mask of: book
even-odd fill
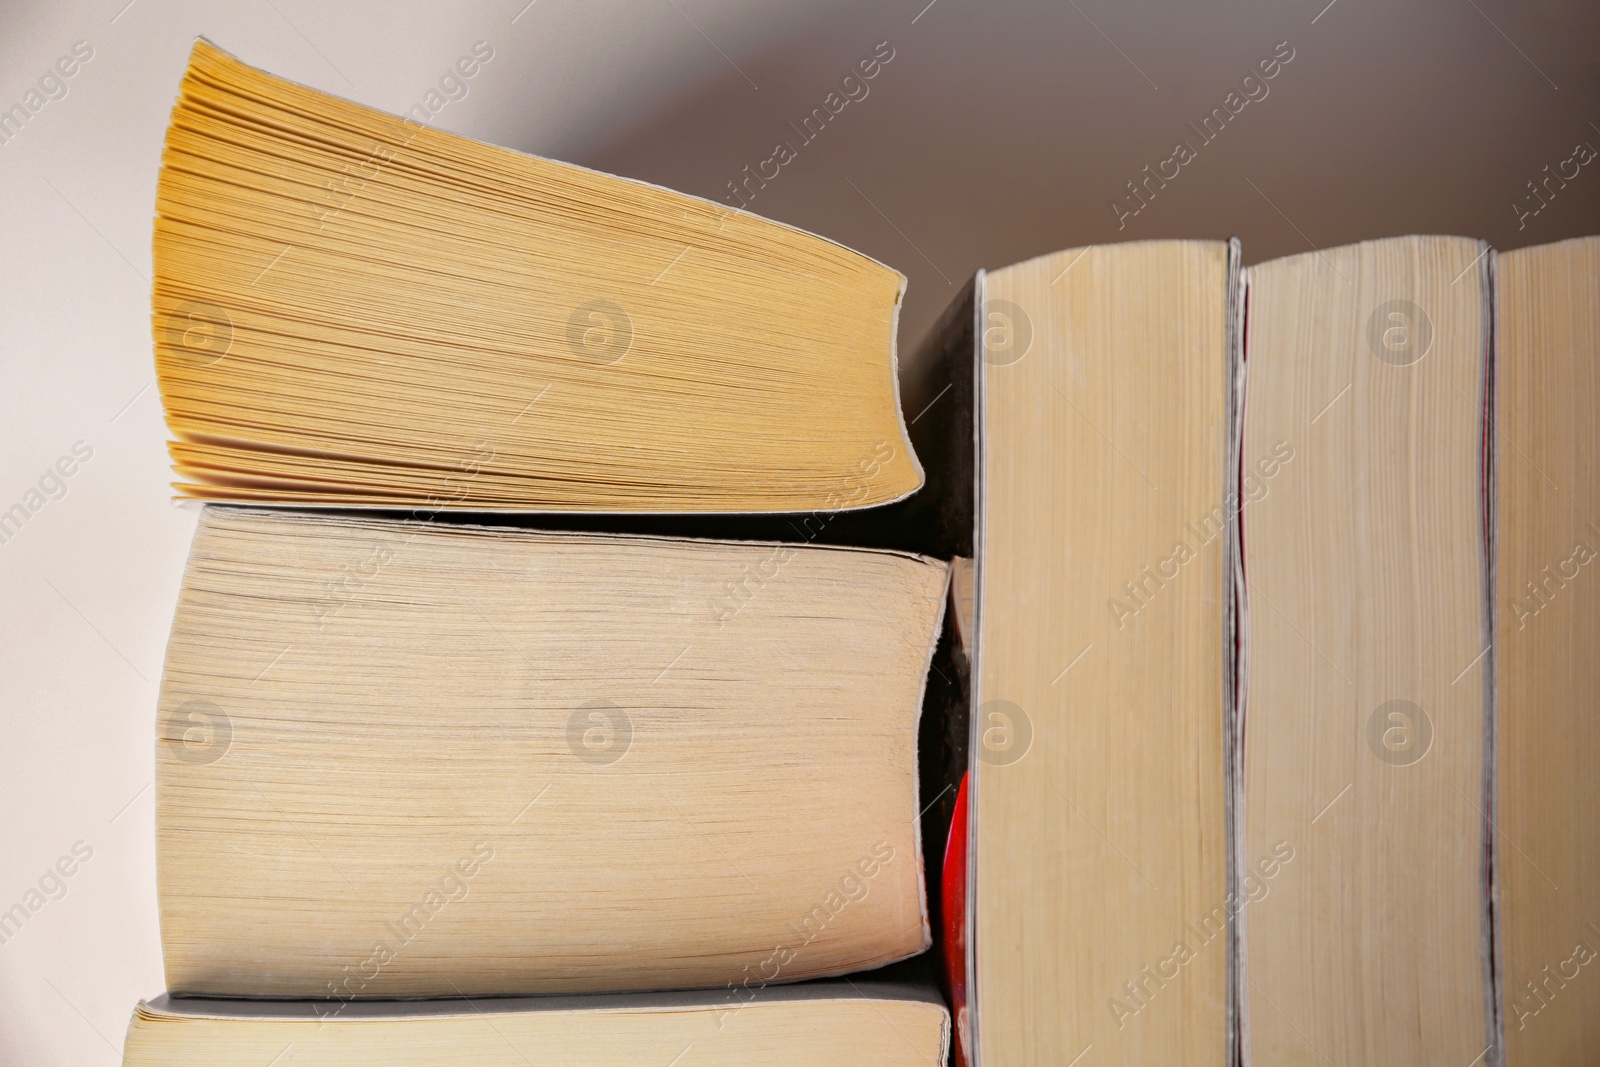
[[[941,529],[931,541],[958,556],[957,626],[970,667],[969,780],[959,792],[944,894],[957,1052],[962,1063],[1065,1064],[1090,1053],[1096,1061],[1224,1065],[1233,1051],[1229,716],[1233,698],[1234,556],[1239,249],[1236,242],[1152,241],[1067,250],[976,276],[925,346],[930,379],[914,386],[918,395],[955,397],[912,428],[936,500],[916,503]]]
[[[1600,808],[1600,601],[1593,572],[1600,541],[1600,446],[1595,414],[1600,408],[1600,238],[1591,237],[1498,254],[1495,263],[1496,310],[1493,483],[1498,535],[1494,579],[1495,777],[1491,834],[1495,856],[1498,993],[1507,1067],[1573,1067],[1600,1062],[1600,986],[1593,974],[1600,951],[1600,827],[1594,815]]]
[[[331,1006],[309,1002],[237,1002],[157,998],[136,1008],[128,1030],[124,1067],[168,1067],[180,1063],[258,1067],[280,1057],[301,1067],[337,1067],[356,1062],[378,1062],[403,1067],[452,1064],[513,1067],[545,1062],[585,1067],[631,1063],[700,1067],[759,1063],[773,1067],[805,1067],[817,1063],[869,1063],[886,1067],[923,1067],[944,1062],[950,1025],[944,1006],[924,991],[882,983],[839,981],[768,991],[744,1000],[705,993],[451,1000],[446,1002],[364,1003]]]
[[[1492,795],[1489,573],[1492,524],[1487,468],[1493,256],[1482,242],[1457,237],[1401,237],[1288,257],[1249,268],[1243,460],[1293,453],[1241,510],[1248,666],[1242,714],[1242,834],[1237,862],[1248,905],[1240,911],[1244,1062],[1260,1064],[1384,1062],[1445,1065],[1483,1062],[1496,1043],[1490,920],[1495,839],[1488,831]]]
[[[173,994],[334,999],[587,992],[707,987],[741,995],[768,985],[871,968],[921,953],[930,943],[920,838],[917,744],[925,677],[944,618],[947,565],[905,552],[542,532],[339,514],[209,506],[203,511],[179,598],[160,691],[156,790],[157,872],[167,984]]]
[[[898,402],[896,335],[904,276],[838,244],[715,202],[468,140],[258,72],[201,39],[194,47],[162,152],[153,248],[152,324],[157,373],[181,496],[217,501],[438,510],[567,512],[797,512],[868,507],[904,497],[923,483]]]

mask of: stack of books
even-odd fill
[[[925,682],[944,624],[948,563],[904,550],[841,547],[825,535],[836,512],[905,498],[924,481],[901,419],[894,348],[903,277],[837,244],[687,196],[466,141],[287,83],[197,44],[169,132],[159,190],[154,298],[156,358],[182,496],[205,502],[181,590],[161,685],[157,815],[161,921],[168,994],[134,1015],[126,1062],[291,1063],[929,1063],[946,1055],[951,1024],[935,987],[909,967],[869,980],[843,978],[924,953],[932,942],[922,843],[918,746]],[[788,537],[717,538],[714,512]],[[508,513],[534,513],[581,530],[516,526]],[[673,520],[702,537],[661,533]]]
[[[451,136],[277,79],[197,43],[168,135],[159,192],[153,300],[156,358],[181,497],[203,504],[168,648],[159,707],[156,848],[168,993],[134,1012],[125,1063],[795,1064],[1295,1064],[1586,1065],[1600,1060],[1600,752],[1600,440],[1600,238],[1500,254],[1463,237],[1398,237],[1243,267],[1238,241],[1154,241],[1068,250],[974,277],[912,360],[902,404],[896,339],[903,276],[835,243],[706,201]]]

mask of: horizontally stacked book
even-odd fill
[[[205,501],[174,619],[161,692],[157,805],[160,911],[169,996],[135,1014],[126,1062],[289,1063],[930,1063],[946,1055],[950,1018],[933,984],[858,980],[781,985],[873,969],[923,953],[932,941],[922,846],[918,747],[924,685],[943,625],[948,564],[910,552],[822,545],[833,512],[905,497],[923,481],[899,414],[894,339],[903,278],[824,239],[666,191],[470,143],[255,72],[202,42],[196,46],[169,133],[159,191],[154,306],[157,367],[184,496]],[[578,512],[595,529],[612,513],[761,513],[788,542],[526,529],[493,512]]]
[[[1600,542],[1600,239],[1498,254],[1466,238],[1396,238],[1242,267],[1239,243],[1156,241],[1066,251],[975,277],[916,355],[901,412],[895,338],[902,277],[831,242],[694,198],[462,140],[263,75],[198,44],[164,155],[156,238],[156,356],[183,495],[205,501],[163,675],[157,797],[163,940],[171,995],[135,1014],[126,1062],[291,1062],[692,1063],[1263,1064],[1585,1065],[1600,1061],[1600,741],[1600,593],[1586,575]],[[913,959],[867,979],[836,977],[918,956],[937,930],[951,1014]]]

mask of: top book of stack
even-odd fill
[[[923,484],[899,405],[895,347],[904,276],[836,243],[695,197],[464,139],[269,76],[200,41],[195,47],[165,143],[154,240],[153,324],[158,373],[181,496],[213,501],[436,511],[725,513],[835,511],[892,503]]]

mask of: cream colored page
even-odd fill
[[[554,1010],[510,1012],[482,1005],[453,1016],[353,1021],[334,1016],[301,1021],[197,1018],[137,1012],[129,1029],[124,1067],[260,1067],[278,1058],[301,1067],[340,1067],[355,1063],[380,1063],[388,1067],[435,1067],[442,1064],[505,1067],[560,1063],[566,1067],[630,1067],[643,1063],[678,1067],[807,1067],[816,1063],[917,1067],[939,1062],[949,1026],[944,1007],[924,1002],[862,998],[748,1005],[709,998],[708,1007],[700,1010],[572,1012]]]
[[[1291,257],[1251,269],[1246,347],[1249,386],[1243,452],[1246,464],[1284,444],[1294,456],[1242,512],[1249,605],[1244,860],[1252,866],[1279,852],[1292,857],[1271,880],[1256,872],[1261,897],[1244,909],[1249,1062],[1256,1065],[1399,1064],[1464,1067],[1486,1050],[1484,883],[1484,741],[1487,668],[1480,462],[1486,295],[1480,243],[1459,238],[1400,238]]]
[[[168,988],[194,994],[353,997],[761,986],[872,966],[916,953],[927,945],[916,824],[916,740],[923,679],[945,598],[945,566],[900,554],[761,545],[458,532],[439,527],[212,509],[199,530],[178,608],[163,679],[157,773],[158,871]]]
[[[1221,243],[1153,242],[1068,251],[988,274],[980,612],[980,740],[976,757],[976,999],[981,1062],[992,1067],[1060,1067],[1083,1054],[1083,1064],[1224,1065],[1226,1053],[1225,829],[1223,784],[1224,526],[1227,363],[1224,350],[1227,250]]]
[[[1600,239],[1590,238],[1504,254],[1498,258],[1498,426],[1502,435],[1498,463],[1497,687],[1499,874],[1504,1017],[1508,1067],[1581,1067],[1600,1062],[1600,702],[1600,451]]]

